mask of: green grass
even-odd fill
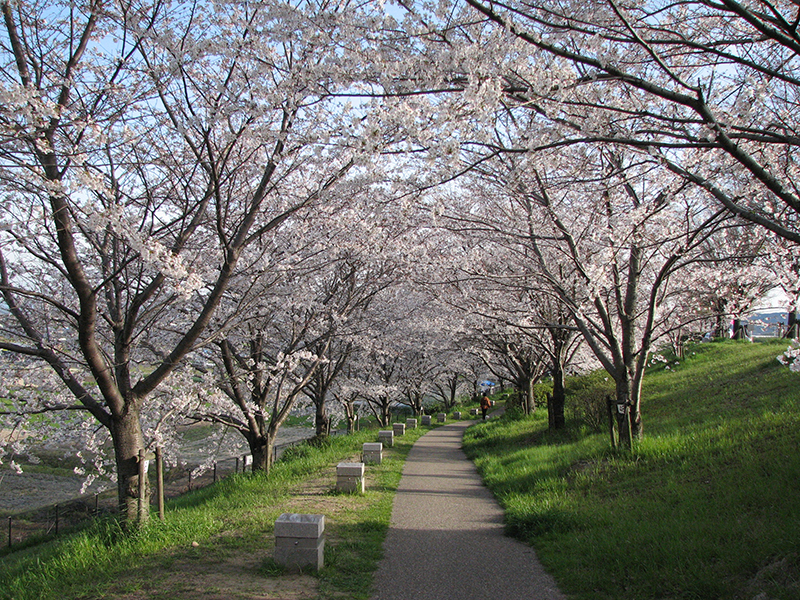
[[[165,523],[155,518],[138,533],[123,533],[114,520],[98,521],[83,531],[65,535],[53,541],[4,555],[0,567],[0,598],[17,600],[59,598],[100,598],[137,592],[148,597],[176,597],[176,584],[170,578],[173,565],[195,562],[202,573],[232,555],[260,553],[264,558],[257,575],[266,579],[286,576],[270,559],[275,519],[283,512],[333,511],[326,515],[326,565],[317,575],[320,598],[367,598],[390,518],[393,495],[400,479],[403,462],[414,441],[429,428],[420,428],[395,439],[395,447],[385,450],[383,464],[368,469],[368,491],[362,495],[332,493],[336,462],[354,459],[360,452],[362,442],[376,439],[376,430],[360,432],[351,436],[337,436],[319,445],[302,445],[289,450],[268,476],[236,474],[206,488],[185,495],[169,503]],[[324,490],[315,497],[296,499],[314,481]]]
[[[635,446],[633,454],[612,452],[607,437],[575,422],[564,432],[549,433],[543,409],[530,418],[492,420],[468,429],[464,446],[505,508],[508,531],[534,545],[541,560],[571,599],[798,600],[800,589],[800,377],[774,361],[787,344],[726,342],[692,346],[682,364],[656,365],[645,380],[643,410],[646,438]],[[375,439],[375,430],[334,438],[318,447],[304,446],[291,450],[267,477],[238,474],[169,503],[166,523],[155,520],[138,534],[123,534],[114,521],[98,521],[87,529],[38,546],[4,554],[0,568],[0,599],[149,597],[154,598],[200,597],[175,579],[175,572],[206,572],[236,556],[256,553],[261,557],[248,575],[276,583],[290,577],[269,558],[274,521],[281,512],[323,512],[326,516],[326,565],[314,578],[318,598],[368,598],[405,456],[416,438],[428,429],[421,428],[401,437],[380,466],[370,467],[368,493],[357,495],[332,493],[332,469],[337,462],[356,457],[363,442]],[[252,597],[228,589],[227,598]]]
[[[526,419],[493,421],[468,430],[464,446],[505,508],[508,530],[514,535],[533,544],[546,568],[555,576],[562,590],[574,599],[754,599],[788,600],[800,597],[800,377],[778,364],[775,358],[786,346],[784,342],[749,343],[728,342],[693,346],[680,365],[659,366],[646,376],[643,397],[645,439],[636,445],[633,455],[612,453],[606,434],[586,434],[576,426],[558,434],[548,432],[545,411]]]

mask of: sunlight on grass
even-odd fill
[[[562,589],[576,599],[650,599],[675,598],[751,600],[760,594],[774,600],[800,598],[800,496],[797,492],[800,479],[800,417],[797,410],[800,397],[800,379],[774,361],[784,342],[751,344],[731,342],[695,346],[686,360],[667,371],[662,367],[646,377],[643,405],[646,438],[635,446],[633,455],[612,453],[606,434],[548,434],[544,410],[532,418],[481,425],[468,431],[464,446],[505,509],[508,532],[533,544],[546,567],[556,577]]]
[[[115,520],[96,521],[86,530],[62,536],[55,541],[5,555],[0,568],[0,598],[14,600],[89,598],[107,597],[111,593],[140,593],[153,583],[151,573],[170,568],[179,560],[213,561],[215,557],[223,558],[232,552],[264,552],[265,540],[271,540],[275,519],[283,512],[292,512],[293,494],[311,478],[334,473],[337,462],[358,456],[363,442],[375,440],[375,430],[332,438],[322,444],[297,446],[277,463],[270,474],[237,474],[169,502],[166,522],[154,519],[140,531],[125,534]],[[349,495],[337,504],[337,495],[319,496],[319,502],[336,504],[336,513],[328,518],[326,533],[331,541],[326,547],[326,567],[318,574],[320,598],[368,598],[373,572],[382,553],[382,544],[390,519],[393,495],[399,481],[405,457],[416,439],[430,428],[419,428],[397,439],[394,447],[386,452],[383,464],[370,469],[368,493],[361,495]],[[265,562],[257,571],[264,577],[280,577],[284,573]]]

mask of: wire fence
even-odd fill
[[[29,542],[33,543],[47,537],[56,535],[97,518],[119,513],[117,490],[113,489],[99,493],[80,496],[70,500],[34,509],[14,512],[6,517],[6,548],[12,548]],[[165,476],[164,487],[164,497],[168,499],[177,497],[190,491],[211,485],[217,481],[239,472],[244,473],[252,464],[252,457],[247,455],[219,459],[214,462],[211,468],[196,476],[192,475],[195,465],[186,465],[171,468]],[[279,460],[288,448],[305,443],[307,438],[283,443],[274,447],[274,460]],[[155,493],[150,503],[154,505],[157,501]]]

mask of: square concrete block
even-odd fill
[[[325,526],[325,515],[307,514],[283,513],[275,522],[275,534],[276,538],[280,537],[297,538],[318,538],[322,536]]]
[[[456,420],[460,420],[462,417],[462,413],[459,411],[455,411],[453,414],[453,418]]]
[[[292,571],[307,568],[321,569],[324,564],[324,546],[325,542],[324,529],[324,515],[318,515],[283,513],[275,523],[275,561]]]
[[[365,490],[365,481],[364,477],[365,467],[364,463],[339,463],[337,466],[337,491],[344,492],[352,492],[363,493]]]
[[[440,423],[444,423],[446,420],[446,414],[444,413],[438,413],[437,417],[437,421]]]
[[[362,459],[364,463],[381,464],[382,460],[382,454],[383,444],[379,442],[377,443],[364,443],[362,447]]]
[[[316,551],[320,545],[324,543],[324,536],[320,538],[297,538],[275,537],[276,548],[302,550],[311,550]]]
[[[365,481],[364,477],[339,476],[337,479],[337,484],[336,489],[338,492],[357,493],[365,493]]]
[[[425,426],[430,426],[431,424],[431,416],[429,415],[426,415],[422,416],[422,425]]]
[[[475,416],[477,416],[479,413],[479,409],[475,408],[471,408],[473,409],[470,409],[470,415]]]
[[[401,423],[394,423],[393,426],[393,432],[395,436],[403,436],[405,433],[405,424]]]
[[[417,428],[417,424],[418,422],[416,418],[407,418],[406,423],[406,428],[409,429],[415,429]]]
[[[337,465],[337,476],[354,477],[364,477],[365,467],[364,463],[350,463],[342,462]]]
[[[394,431],[384,430],[378,432],[379,439],[385,446],[392,447],[393,445]]]
[[[325,540],[324,537],[318,540],[298,538],[296,541],[289,538],[276,538],[276,545],[274,558],[277,563],[282,565],[289,570],[294,572],[309,568],[319,570],[324,566],[324,552]],[[307,545],[312,547],[301,547]]]

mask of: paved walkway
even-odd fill
[[[408,455],[394,503],[391,526],[384,543],[385,554],[375,575],[373,600],[565,600],[552,578],[544,572],[532,548],[503,535],[503,512],[481,480],[474,466],[460,449],[464,429],[472,422],[462,421],[435,429],[419,439]]]

